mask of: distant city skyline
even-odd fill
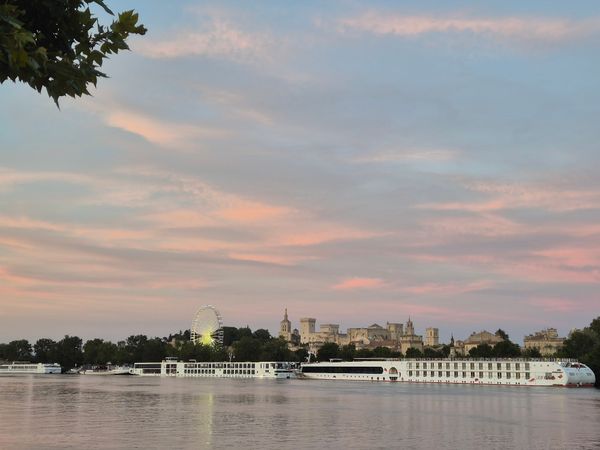
[[[0,342],[71,334],[117,340],[132,334],[165,335],[187,327],[199,306],[212,303],[221,311],[226,325],[266,328],[276,335],[285,306],[295,327],[300,317],[316,317],[319,323],[338,322],[343,329],[411,318],[420,334],[428,327],[439,327],[441,340],[468,336],[473,331],[505,329],[517,344],[531,332],[554,326],[562,337],[599,315],[600,259],[600,187],[597,119],[600,107],[600,6],[595,2],[387,2],[219,2],[114,1],[116,10],[135,8],[150,32],[131,41],[132,53],[115,55],[104,67],[111,78],[100,80],[92,98],[62,100],[60,111],[48,97],[20,84],[0,84]]]

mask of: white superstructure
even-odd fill
[[[288,379],[295,376],[293,369],[293,363],[283,362],[205,362],[166,360],[160,362],[151,362],[135,363],[133,369],[129,372],[134,375],[149,376],[205,377],[244,378],[271,378]]]
[[[14,362],[12,363],[0,364],[0,374],[60,374],[62,370],[60,365],[55,363],[51,364],[23,362]]]
[[[441,383],[495,385],[551,386],[593,386],[595,382],[595,375],[589,367],[574,360],[562,359],[545,360],[541,359],[390,359],[378,359],[374,358],[349,362],[334,360],[330,362],[310,363],[302,364],[300,374],[301,378],[332,380],[379,381],[426,383]]]

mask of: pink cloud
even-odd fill
[[[353,278],[348,278],[343,280],[337,284],[332,286],[331,289],[338,290],[372,289],[384,287],[385,284],[383,280],[379,278],[364,278],[357,277]]]
[[[137,135],[152,143],[169,148],[185,149],[189,146],[191,141],[196,141],[204,139],[211,139],[224,136],[224,132],[216,129],[186,124],[172,123],[156,119],[148,115],[140,113],[123,110],[117,110],[113,111],[108,111],[106,115],[106,121],[109,126],[115,127]]]
[[[249,33],[240,30],[230,22],[222,18],[214,18],[207,25],[203,31],[187,31],[178,33],[173,37],[162,40],[141,40],[134,46],[134,50],[146,56],[153,58],[174,58],[188,56],[197,56],[220,57],[237,60],[241,60],[259,57],[265,58],[269,40],[265,34]]]
[[[412,294],[419,295],[427,295],[431,294],[440,295],[455,295],[484,290],[489,288],[494,284],[490,281],[485,280],[481,281],[462,284],[454,283],[430,283],[406,287],[402,288],[402,291]]]
[[[580,305],[570,300],[563,299],[557,298],[541,298],[537,299],[532,299],[528,302],[533,306],[539,307],[545,311],[552,312],[558,312],[567,313],[575,311],[580,310]]]
[[[368,12],[357,17],[339,20],[339,30],[345,32],[354,30],[381,35],[392,35],[404,37],[412,37],[435,33],[465,33],[531,41],[546,41],[553,42],[584,37],[600,32],[600,22],[596,19],[582,21],[548,18],[529,18],[507,17],[502,18],[452,17],[412,16],[373,12]]]

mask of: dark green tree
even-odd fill
[[[304,348],[298,348],[294,353],[295,357],[294,359],[298,362],[306,362],[308,357],[308,350]]]
[[[257,329],[252,335],[254,338],[259,340],[266,341],[270,340],[271,338],[270,332],[266,329]]]
[[[118,14],[117,19],[108,26],[100,24],[89,8],[91,4],[99,5],[106,13],[113,15],[112,11],[106,6],[103,0],[1,0],[0,5],[0,83],[10,80],[24,82],[39,92],[45,88],[49,96],[58,104],[58,99],[64,96],[78,97],[89,94],[89,84],[96,85],[98,79],[107,75],[100,70],[104,61],[110,55],[129,48],[126,41],[131,34],[143,35],[147,31],[143,25],[138,24],[138,15],[133,11],[125,11]]]
[[[599,335],[597,335],[591,328],[579,331],[575,331],[566,339],[560,352],[561,355],[566,357],[580,359],[584,357],[587,354],[591,353],[598,344]]]
[[[367,348],[363,348],[363,349],[356,350],[355,357],[358,358],[370,358],[374,357],[373,350]]]
[[[42,363],[51,363],[56,362],[57,343],[53,340],[48,338],[41,338],[34,344],[33,348],[35,355],[35,361]]]
[[[424,357],[429,358],[439,358],[443,356],[441,353],[432,348],[428,347],[426,347],[425,349],[424,347],[423,353]]]
[[[57,361],[62,367],[63,371],[67,371],[75,367],[80,366],[83,362],[82,341],[79,337],[66,335],[62,340],[58,341],[56,347]]]
[[[236,361],[256,361],[260,360],[262,348],[260,341],[249,336],[245,336],[232,344],[233,350]]]
[[[423,353],[419,350],[416,348],[411,348],[407,349],[405,357],[407,358],[419,358],[423,357]]]
[[[521,350],[519,345],[508,340],[504,340],[494,345],[493,350],[493,356],[503,358],[508,358],[517,357],[521,356]]]
[[[328,361],[331,359],[339,357],[339,347],[337,343],[328,342],[323,345],[317,352],[317,357],[319,361]]]
[[[472,348],[469,352],[469,356],[475,358],[490,358],[494,356],[494,350],[490,345],[486,343],[482,343],[477,346],[478,347]]]
[[[5,359],[12,361],[32,361],[32,347],[30,343],[24,339],[20,340],[14,340],[9,342],[5,350]]]
[[[263,343],[261,353],[260,359],[263,361],[288,361],[292,359],[292,355],[286,343],[283,339],[275,338],[267,341]]]
[[[500,329],[498,329],[495,334],[497,336],[505,340],[509,340],[509,336],[504,330]]]
[[[340,358],[346,361],[351,361],[355,358],[356,352],[356,348],[354,344],[349,344],[341,347],[339,354]]]
[[[125,343],[125,347],[127,354],[126,362],[132,364],[130,363],[140,362],[144,361],[144,348],[148,340],[146,335],[133,335],[128,337]]]
[[[373,355],[376,357],[385,358],[389,358],[392,356],[392,352],[390,348],[386,347],[378,346],[373,351]]]
[[[533,348],[526,349],[522,349],[521,354],[522,357],[529,358],[541,358],[542,356],[540,351],[537,347],[533,347]]]

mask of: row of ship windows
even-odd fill
[[[229,374],[240,374],[253,375],[257,372],[253,369],[225,369],[221,372],[226,375]],[[215,369],[184,369],[184,374],[215,374]]]
[[[244,369],[256,369],[256,363],[187,363],[183,366],[186,368],[223,368]],[[260,365],[263,366],[269,366],[268,362]]]
[[[495,378],[494,376],[494,372],[478,372],[479,378],[493,378],[501,379],[504,377],[507,379],[515,378],[516,379],[521,379],[522,373],[518,372],[514,373],[508,372],[505,373],[501,372],[497,372]],[[449,378],[453,374],[453,378],[459,378],[459,371],[450,372],[452,371],[437,371],[437,377],[444,377]],[[436,377],[436,371],[423,371],[422,374],[423,377]],[[467,378],[468,372],[460,372],[460,377]],[[530,378],[530,373],[525,371],[524,376],[525,380]],[[415,371],[415,377],[421,377],[421,371]],[[470,378],[476,378],[476,372],[470,372]],[[413,376],[413,370],[408,370],[408,376],[411,377]]]
[[[420,363],[423,369],[435,369],[437,364],[437,369],[442,369],[445,363],[445,369],[451,369],[451,363],[447,362],[446,363],[438,362],[438,363],[433,362],[429,363],[425,362],[421,363],[416,361],[415,365],[415,369],[420,369]],[[484,369],[484,364],[487,364],[487,370],[493,370],[494,363],[485,363],[479,362],[477,367],[480,371]],[[504,363],[505,370],[512,370],[512,363]],[[521,370],[521,363],[514,363],[514,369],[518,371]],[[460,367],[463,371],[467,369],[467,362],[462,362]],[[476,367],[474,361],[469,364],[469,369],[474,370]],[[502,370],[502,363],[496,363],[496,370]],[[454,361],[452,369],[459,369],[459,363],[455,362]],[[524,363],[525,371],[530,369],[530,363]],[[413,368],[413,362],[408,362],[408,368],[411,369]]]

